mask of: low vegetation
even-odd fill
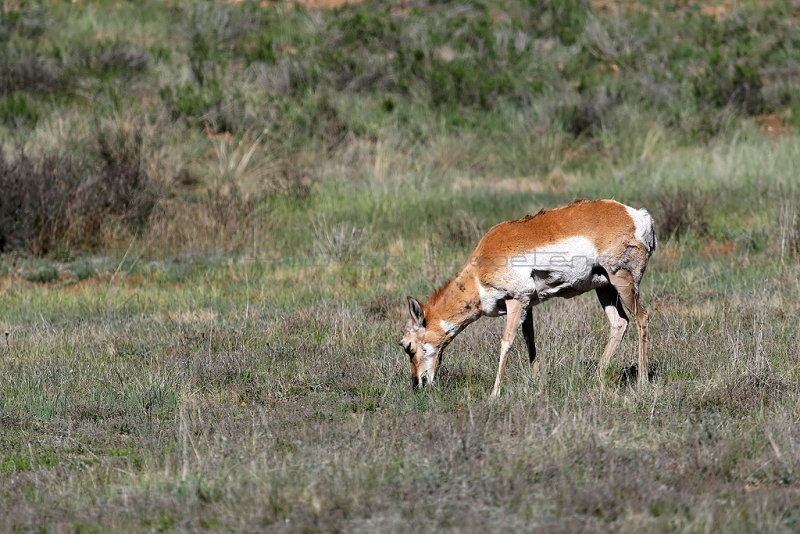
[[[369,2],[317,10],[295,2],[7,2],[0,5],[0,523],[4,530],[71,531],[323,530],[795,531],[800,520],[800,453],[796,420],[800,406],[800,223],[798,205],[800,28],[793,3],[510,2]],[[593,296],[548,303],[533,310],[542,374],[532,378],[521,342],[513,348],[500,400],[488,400],[501,325],[490,319],[474,324],[447,350],[438,387],[412,394],[406,357],[396,345],[406,318],[405,294],[423,298],[457,270],[484,231],[497,222],[575,199],[609,197],[652,211],[660,241],[641,290],[651,314],[651,387],[635,390],[635,335],[628,333],[612,365],[614,382],[602,389],[592,374],[607,337],[605,317]]]

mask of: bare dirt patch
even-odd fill
[[[784,133],[793,133],[793,128],[785,126],[780,116],[776,113],[769,113],[771,114],[759,115],[755,119],[760,131],[768,138],[775,138],[779,137]]]

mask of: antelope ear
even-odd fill
[[[408,296],[407,299],[408,299],[409,311],[412,318],[414,322],[417,326],[425,326],[425,321],[423,307],[414,297]]]

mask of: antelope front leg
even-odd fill
[[[495,399],[499,394],[500,386],[509,351],[514,339],[522,318],[522,306],[519,301],[509,298],[506,302],[507,317],[506,315],[506,326],[502,337],[498,371],[491,395]]]

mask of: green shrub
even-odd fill
[[[0,123],[8,125],[14,128],[18,128],[24,125],[35,125],[40,117],[40,113],[30,97],[25,93],[15,93],[4,97],[0,97]]]
[[[173,119],[187,118],[191,122],[198,124],[205,124],[204,118],[209,111],[220,108],[224,97],[221,89],[218,84],[214,83],[207,86],[199,87],[189,84],[172,87],[168,86],[161,89],[159,94],[163,103],[169,111]]]
[[[575,44],[583,32],[585,24],[589,15],[589,2],[582,0],[529,0],[528,3],[531,15],[530,24],[539,36],[545,37],[554,36],[567,45]]]
[[[83,280],[91,278],[97,276],[97,272],[89,263],[83,263],[76,266],[72,269],[73,274],[77,277],[78,280]]]
[[[23,272],[22,277],[29,282],[40,283],[48,283],[56,281],[58,278],[58,271],[55,267],[47,266],[35,270]]]
[[[763,84],[757,68],[746,62],[739,62],[731,64],[718,54],[712,56],[709,69],[693,81],[695,97],[700,101],[708,105],[719,108],[731,106],[747,115],[754,115],[765,112],[765,103],[761,92]]]

